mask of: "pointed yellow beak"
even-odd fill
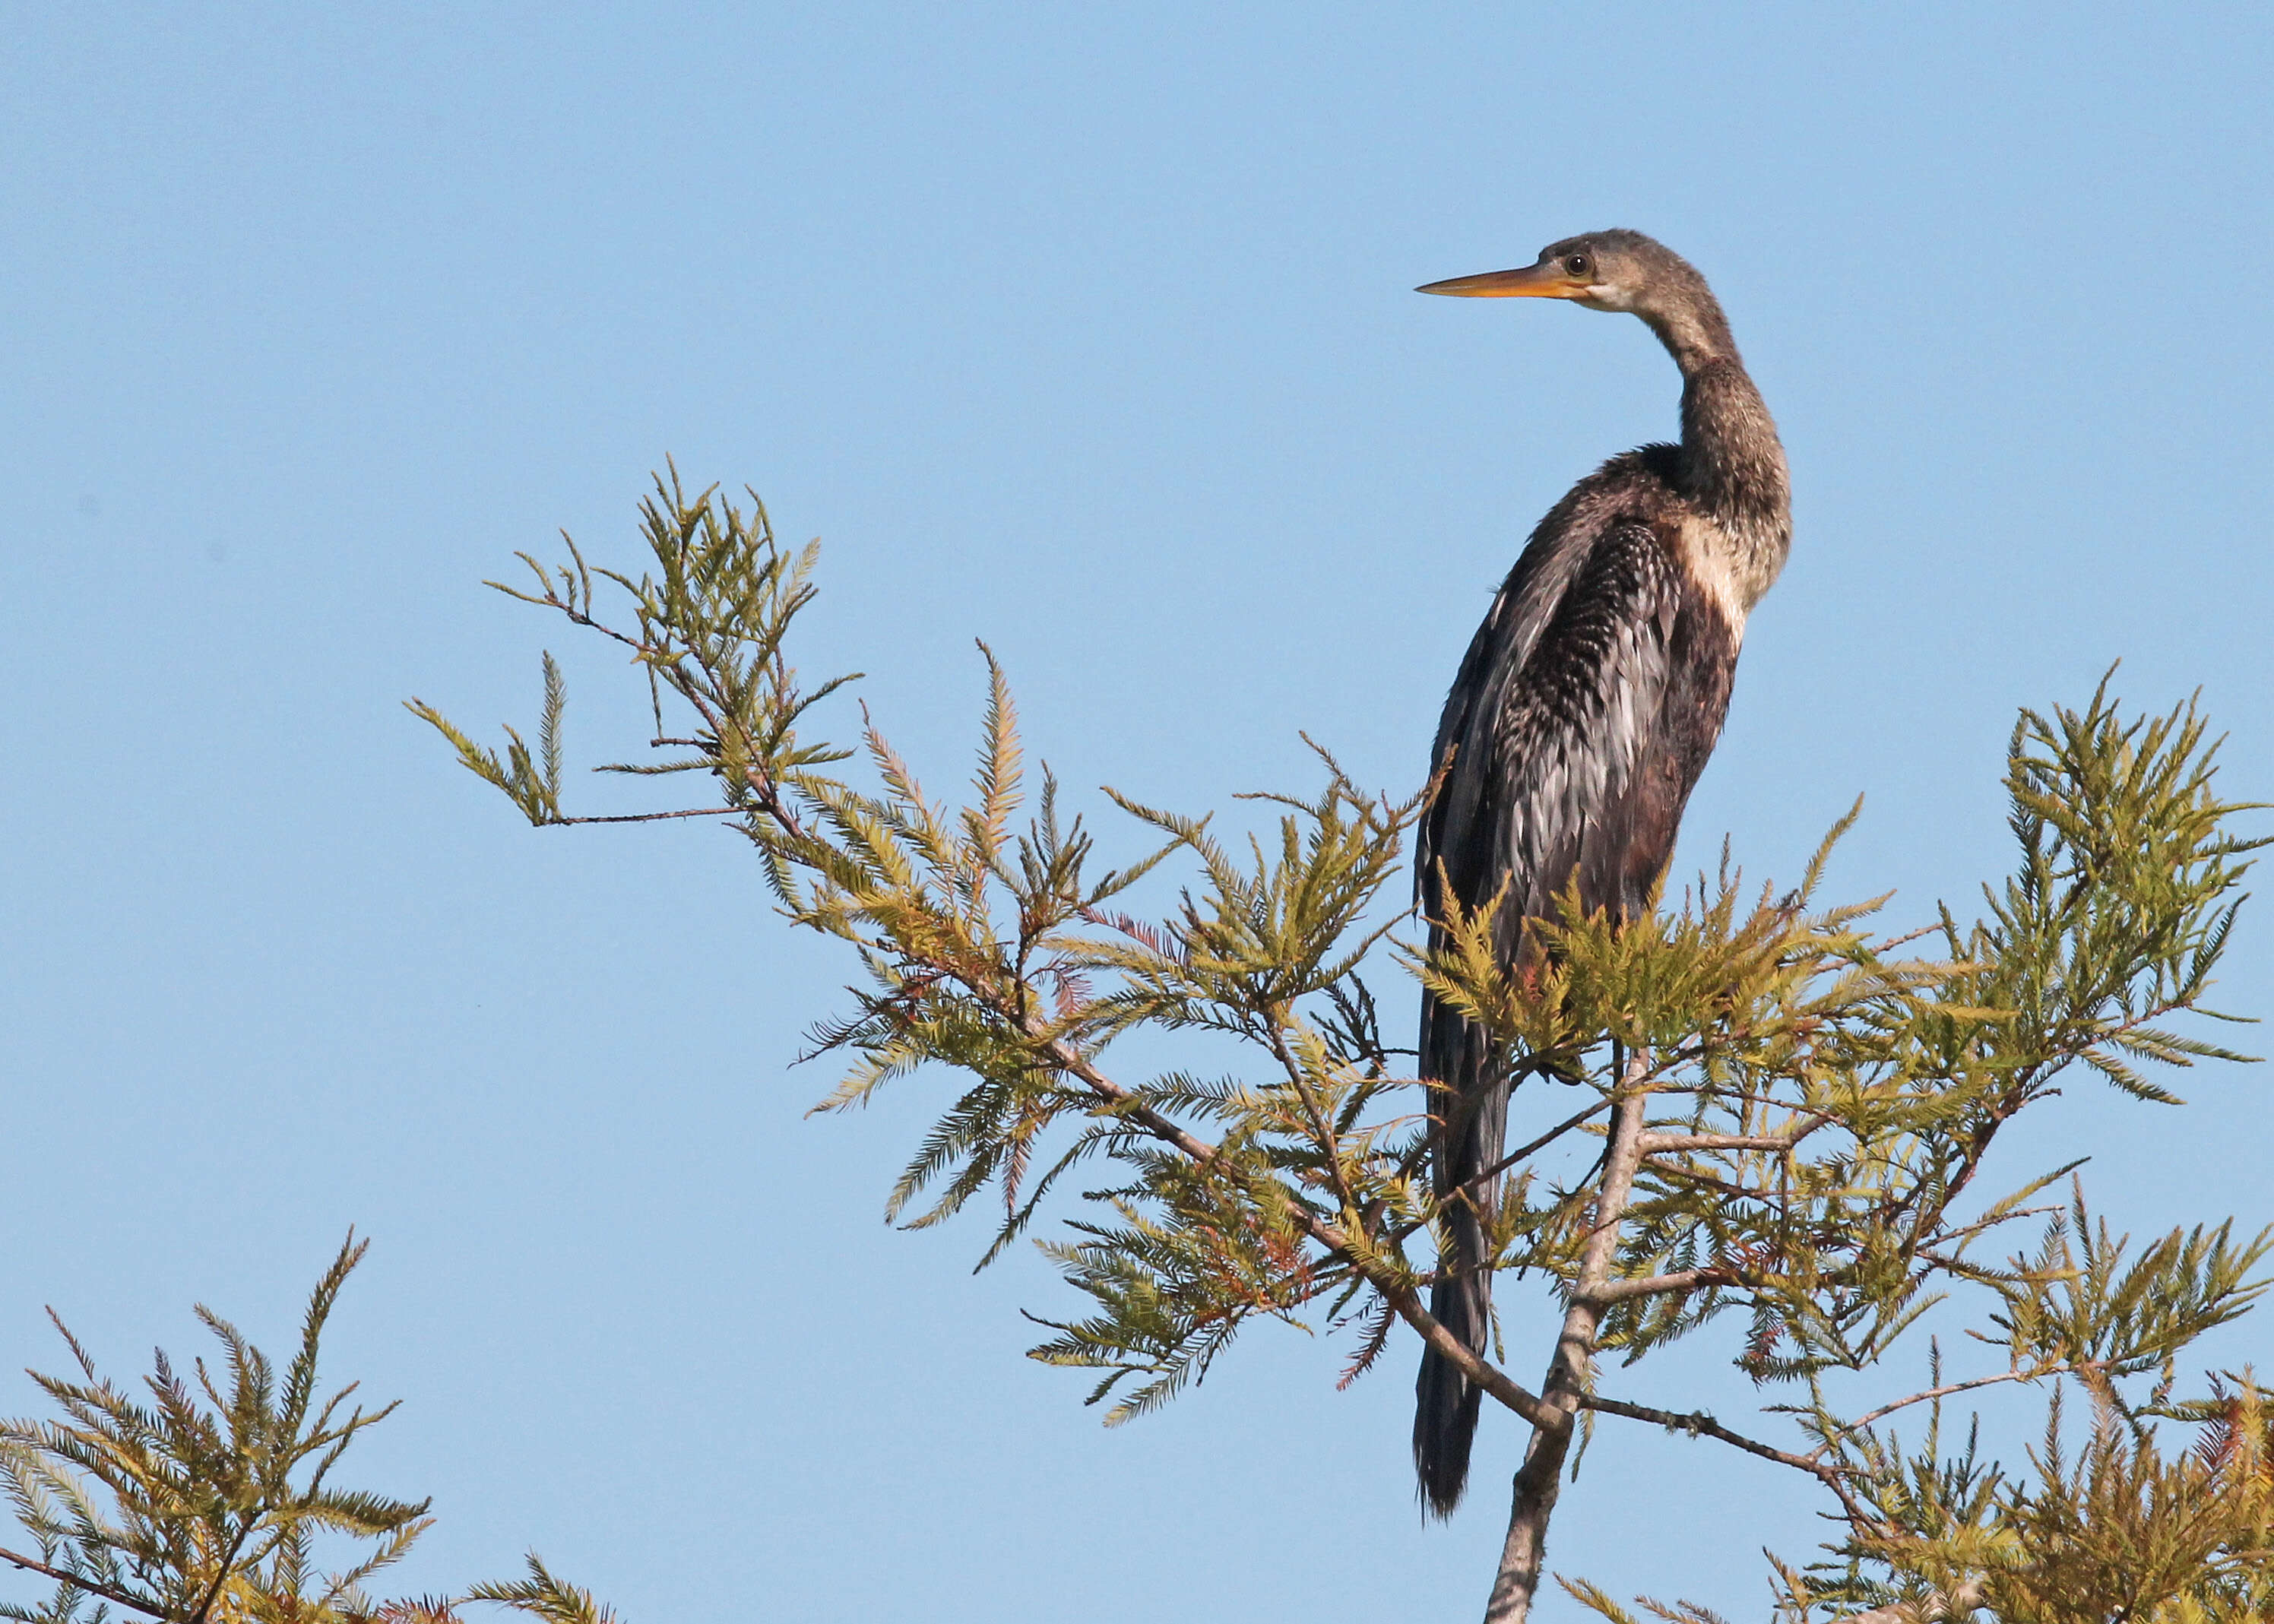
[[[1540,263],[1529,267],[1445,280],[1421,286],[1415,290],[1422,293],[1474,297],[1528,297],[1566,298],[1579,297],[1586,284],[1584,279],[1570,275],[1557,264]]]

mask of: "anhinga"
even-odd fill
[[[1472,639],[1449,696],[1433,748],[1432,771],[1445,774],[1418,838],[1418,898],[1425,919],[1440,920],[1444,893],[1475,909],[1505,891],[1495,921],[1501,961],[1519,971],[1537,955],[1526,921],[1554,915],[1555,897],[1577,879],[1579,902],[1622,919],[1644,915],[1671,853],[1681,814],[1722,726],[1746,614],[1779,575],[1790,542],[1788,468],[1772,417],[1742,364],[1722,311],[1700,274],[1683,259],[1640,233],[1615,229],[1555,242],[1531,267],[1431,283],[1419,291],[1466,297],[1546,297],[1641,317],[1672,355],[1683,378],[1679,445],[1652,444],[1614,458],[1579,483],[1540,521]],[[1478,1353],[1488,1344],[1491,1275],[1484,1239],[1497,1199],[1510,1078],[1483,1032],[1425,995],[1419,1041],[1420,1075],[1443,1085],[1432,1177],[1449,1214],[1430,1312]],[[1481,1394],[1440,1356],[1425,1352],[1418,1385],[1413,1452],[1427,1509],[1449,1515],[1463,1493]]]

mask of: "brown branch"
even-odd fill
[[[538,597],[495,581],[486,581],[482,583],[520,601],[538,606],[549,606],[558,610],[573,623],[598,632],[643,654],[650,651],[649,645],[608,625],[553,593],[548,575],[546,596]],[[529,554],[518,555],[530,562]]]
[[[1291,1215],[1311,1238],[1331,1253],[1346,1260],[1423,1338],[1471,1382],[1537,1427],[1569,1434],[1570,1414],[1553,1410],[1472,1350],[1425,1310],[1412,1293],[1394,1277],[1384,1279],[1369,1262],[1350,1236],[1316,1214],[1291,1191],[1285,1196]],[[1020,1003],[960,967],[943,967],[999,1019],[1031,1043],[1043,1064],[1078,1082],[1113,1114],[1201,1164],[1214,1161],[1219,1150],[1103,1074],[1079,1049],[1063,1038],[1048,1038],[1036,1030],[1035,1019]],[[755,808],[799,841],[810,838],[776,799],[768,794]],[[577,821],[646,821],[635,817]]]
[[[1839,1470],[1811,1458],[1793,1454],[1734,1432],[1704,1411],[1683,1414],[1587,1394],[1579,1399],[1583,1409],[1651,1423],[1722,1441],[1758,1457],[1809,1473],[1836,1490],[1843,1489]]]
[[[1339,1139],[1327,1121],[1303,1071],[1286,1044],[1284,1027],[1275,1014],[1269,1028],[1269,1049],[1288,1077],[1302,1109],[1314,1143],[1325,1155],[1331,1188],[1338,1205],[1347,1213],[1357,1205],[1343,1173],[1341,1160],[1337,1153]]]
[[[1653,1276],[1608,1282],[1593,1294],[1593,1301],[1605,1306],[1641,1297],[1686,1292],[1706,1286],[1735,1284],[1739,1282],[1727,1269],[1708,1267]]]
[[[1412,1292],[1397,1282],[1381,1277],[1369,1266],[1350,1237],[1337,1226],[1322,1219],[1291,1193],[1287,1198],[1290,1213],[1314,1241],[1351,1265],[1433,1349],[1460,1372],[1463,1377],[1534,1425],[1550,1430],[1569,1429],[1569,1417],[1555,1410],[1469,1348],[1426,1311]],[[1143,1130],[1201,1163],[1213,1160],[1220,1150],[1143,1102],[1130,1091],[1101,1074],[1088,1059],[1063,1040],[1049,1040],[1045,1055],[1053,1067],[1072,1077],[1111,1108],[1113,1114],[1138,1124]]]
[[[1552,1432],[1568,1432],[1570,1418],[1517,1385],[1495,1365],[1481,1358],[1427,1312],[1411,1291],[1384,1284],[1367,1276],[1399,1316],[1419,1333],[1427,1345],[1457,1369],[1464,1378],[1537,1428]]]
[[[1789,1151],[1802,1140],[1833,1119],[1828,1114],[1815,1114],[1815,1120],[1798,1131],[1781,1135],[1737,1135],[1706,1133],[1686,1134],[1648,1134],[1643,1137],[1641,1152],[1643,1155],[1701,1151],[1734,1150]]]
[[[1593,1298],[1608,1281],[1638,1169],[1650,1061],[1646,1051],[1627,1056],[1613,1101],[1589,1228],[1574,1287],[1543,1386],[1544,1402],[1559,1425],[1536,1425],[1515,1481],[1509,1529],[1486,1613],[1487,1624],[1512,1624],[1527,1617],[1541,1570],[1547,1530],[1555,1505],[1576,1416],[1586,1392],[1602,1312]]]
[[[1758,1200],[1774,1205],[1783,1199],[1783,1192],[1753,1188],[1729,1183],[1692,1166],[1656,1167],[1653,1170],[1658,1177],[1684,1178],[1720,1192],[1731,1198]]]
[[[1954,1241],[1963,1243],[1992,1229],[2017,1220],[2067,1210],[2063,1205],[2056,1204],[2017,1208],[2009,1212],[1983,1218],[1955,1229],[1944,1230],[1931,1244],[1945,1247]],[[1947,1262],[1927,1252],[1923,1244],[1918,1255],[1928,1256],[1943,1267],[1954,1271],[1962,1266],[1954,1259]]]
[[[0,1548],[0,1559],[20,1569],[37,1573],[150,1617],[162,1620],[167,1616],[164,1611],[125,1593],[78,1575],[56,1568],[37,1560]]]

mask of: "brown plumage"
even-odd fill
[[[1432,284],[1420,291],[1480,297],[1549,297],[1640,317],[1671,352],[1683,377],[1681,443],[1649,445],[1614,458],[1579,483],[1540,521],[1471,643],[1443,710],[1430,764],[1446,774],[1418,838],[1418,900],[1426,919],[1442,917],[1440,866],[1451,895],[1472,909],[1506,891],[1495,921],[1502,961],[1517,967],[1537,951],[1525,922],[1553,914],[1555,897],[1577,877],[1581,903],[1623,919],[1645,913],[1671,853],[1683,807],[1720,734],[1747,613],[1777,576],[1789,545],[1789,504],[1785,458],[1771,417],[1743,365],[1719,304],[1696,269],[1658,243],[1634,231],[1608,230],[1553,244],[1532,267]],[[1483,1238],[1497,1199],[1510,1078],[1480,1031],[1425,994],[1419,1041],[1420,1075],[1445,1085],[1432,1163],[1435,1192],[1451,1203],[1430,1312],[1475,1351],[1488,1346],[1491,1274]],[[1447,1515],[1463,1493],[1481,1395],[1439,1356],[1424,1352],[1412,1445],[1426,1507]]]

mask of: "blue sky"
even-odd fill
[[[1921,914],[2004,868],[1999,756],[2016,705],[2080,701],[2111,661],[2142,704],[2203,691],[2240,796],[2274,797],[2267,653],[2270,21],[2258,7],[837,6],[44,7],[19,11],[0,59],[0,457],[7,974],[0,977],[12,1198],[0,1230],[0,1366],[55,1363],[49,1302],[122,1374],[156,1341],[187,1352],[200,1298],[276,1342],[350,1223],[376,1241],[339,1320],[334,1369],[407,1404],[367,1446],[362,1479],[436,1498],[442,1522],[404,1582],[438,1589],[511,1568],[528,1545],[641,1619],[1472,1616],[1498,1546],[1515,1429],[1487,1437],[1472,1502],[1451,1528],[1420,1527],[1404,1462],[1410,1358],[1337,1395],[1337,1350],[1264,1334],[1162,1417],[1102,1433],[1076,1376],[1029,1364],[1017,1309],[1065,1305],[1038,1259],[968,1276],[983,1231],[892,1232],[878,1208],[926,1102],[920,1088],[851,1120],[801,1119],[831,1079],[786,1066],[851,967],[781,929],[733,838],[697,828],[530,832],[398,707],[415,692],[473,726],[529,715],[540,645],[567,658],[577,756],[611,760],[637,736],[620,671],[476,584],[562,529],[621,559],[651,469],[759,489],[785,533],[825,539],[809,667],[859,666],[876,715],[933,778],[960,778],[975,730],[984,636],[1016,682],[1031,745],[1069,781],[1189,808],[1305,779],[1304,728],[1383,786],[1411,786],[1457,655],[1533,519],[1602,455],[1673,430],[1675,375],[1638,325],[1562,308],[1417,299],[1416,282],[1525,261],[1547,240],[1611,223],[1650,230],[1708,274],[1787,436],[1796,489],[1793,562],[1753,621],[1726,740],[1690,808],[1684,856],[1786,874],[1858,792],[1869,801],[1833,883]],[[1804,1550],[1810,1501],[1763,1468],[1675,1440],[1605,1433],[1556,1526],[1555,1567],[1758,1615],[1760,1544]],[[2268,1218],[2263,1073],[2191,1076],[2187,1110],[2155,1113],[2081,1084],[2015,1151],[2014,1175],[2089,1148],[2098,1204],[2121,1224]],[[2274,1009],[2274,933],[2248,910],[2222,990],[2241,1012]],[[1743,1410],[1705,1342],[1637,1392]]]

